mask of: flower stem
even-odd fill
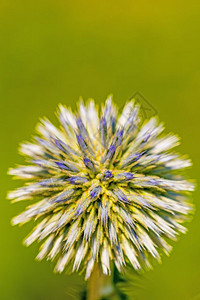
[[[100,300],[100,299],[109,297],[109,299],[115,295],[115,292],[113,284],[113,280],[112,276],[106,275],[104,275],[98,263],[96,263],[88,283],[87,294],[87,300]]]

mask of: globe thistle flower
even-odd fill
[[[169,253],[171,247],[168,243],[169,239],[175,240],[179,233],[184,233],[185,229],[182,224],[191,210],[189,199],[190,193],[194,188],[193,182],[184,179],[182,170],[191,165],[191,160],[172,151],[179,143],[179,138],[173,134],[163,135],[164,126],[154,117],[141,123],[139,116],[139,106],[132,101],[128,102],[120,113],[110,96],[100,110],[91,99],[86,105],[80,101],[76,114],[61,104],[57,113],[60,124],[59,128],[55,127],[47,118],[43,119],[37,127],[37,133],[32,142],[26,142],[21,145],[20,152],[27,157],[28,165],[18,166],[9,170],[9,174],[25,180],[25,185],[9,193],[8,197],[16,202],[26,200],[30,203],[26,210],[13,219],[13,224],[23,224],[32,220],[36,221],[37,225],[25,241],[26,246],[36,241],[44,241],[37,257],[38,261],[45,258],[52,260],[57,259],[55,270],[60,273],[68,266],[74,271],[83,270],[87,280],[97,262],[105,275],[111,274],[111,263],[121,272],[128,263],[135,269],[150,267],[151,256],[159,261],[161,252]]]

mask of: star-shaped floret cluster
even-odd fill
[[[27,157],[28,164],[11,169],[8,173],[26,181],[24,186],[9,193],[9,198],[15,201],[28,200],[29,204],[25,211],[13,219],[13,224],[22,224],[34,219],[37,224],[33,231],[25,240],[25,244],[29,245],[36,240],[44,241],[37,257],[40,261],[45,257],[52,260],[57,258],[56,271],[61,272],[68,266],[74,271],[80,269],[85,270],[86,278],[90,277],[95,263],[99,263],[104,274],[111,274],[111,262],[121,271],[126,264],[131,264],[135,270],[150,265],[151,256],[160,261],[161,250],[168,254],[171,248],[167,240],[176,238],[179,233],[186,231],[182,224],[191,210],[191,205],[189,201],[190,192],[194,189],[193,182],[184,179],[182,170],[191,165],[191,160],[172,151],[179,143],[179,138],[173,134],[163,135],[164,127],[155,116],[149,120],[141,121],[139,115],[139,106],[132,101],[128,102],[120,114],[110,96],[100,110],[91,99],[86,105],[81,101],[75,114],[63,105],[59,106],[58,115],[60,127],[55,127],[48,119],[43,119],[37,127],[37,133],[32,142],[23,143],[19,151]]]

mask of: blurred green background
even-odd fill
[[[200,24],[200,7],[198,1],[108,1],[24,0],[0,0],[0,81],[1,189],[1,213],[0,224],[1,228],[0,267],[0,300],[43,300],[76,299],[84,284],[81,277],[77,275],[70,276],[53,274],[53,265],[47,262],[38,263],[34,261],[38,248],[37,244],[27,249],[21,245],[23,239],[28,233],[32,225],[28,224],[20,229],[10,226],[10,219],[23,209],[25,203],[12,205],[6,199],[6,191],[20,185],[20,183],[12,181],[6,174],[8,168],[16,163],[22,163],[23,159],[17,153],[18,143],[31,137],[38,118],[45,115],[53,121],[55,120],[54,112],[59,101],[74,107],[80,95],[84,98],[93,97],[99,102],[103,101],[108,94],[113,93],[115,100],[120,106],[137,91],[141,92],[156,109],[161,120],[165,122],[168,131],[174,131],[182,137],[182,144],[179,150],[190,155],[195,165],[189,172],[189,176],[198,180],[200,172],[199,154],[200,142],[199,126],[200,96],[200,44],[199,40]],[[199,191],[194,194],[196,213],[192,222],[188,225],[189,231],[187,235],[181,237],[169,258],[163,257],[163,265],[156,265],[153,271],[147,272],[141,282],[142,287],[135,290],[136,299],[200,299],[200,228]]]

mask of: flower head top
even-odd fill
[[[170,150],[179,144],[178,136],[172,134],[162,135],[164,127],[155,117],[141,124],[139,117],[139,106],[132,101],[126,104],[121,115],[109,96],[100,113],[93,100],[88,101],[87,106],[80,102],[77,113],[73,114],[70,110],[60,104],[58,112],[60,128],[55,127],[51,122],[46,119],[42,120],[37,128],[37,135],[31,143],[23,143],[19,151],[28,158],[29,165],[16,167],[8,172],[16,177],[26,180],[25,186],[9,193],[9,198],[15,201],[28,200],[30,204],[23,213],[13,219],[13,224],[22,224],[32,220],[37,221],[37,225],[25,241],[25,245],[29,245],[36,240],[44,242],[37,257],[39,260],[45,257],[52,259],[57,258],[56,271],[61,272],[69,265],[73,271],[80,269],[85,270],[87,279],[89,278],[95,263],[99,263],[104,274],[109,274],[111,260],[120,272],[128,262],[136,269],[146,266],[150,266],[149,257],[153,257],[160,261],[160,249],[168,254],[171,248],[165,239],[175,239],[178,233],[186,231],[182,224],[191,208],[188,202],[189,192],[194,189],[193,183],[184,179],[180,170],[191,165],[191,161]]]

